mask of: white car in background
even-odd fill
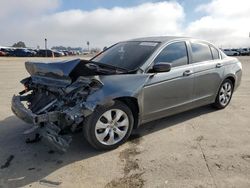
[[[242,49],[241,54],[242,55],[250,55],[250,48],[242,48],[241,51]]]
[[[226,55],[231,56],[236,56],[240,55],[240,53],[234,50],[228,49],[223,49],[223,51]]]

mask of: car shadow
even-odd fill
[[[0,187],[20,187],[31,184],[30,183],[39,181],[55,171],[77,161],[84,160],[104,153],[106,152],[101,152],[94,149],[87,143],[81,133],[78,133],[74,135],[72,144],[68,151],[64,154],[60,154],[49,149],[45,144],[41,143],[26,144],[24,141],[24,136],[21,134],[31,126],[23,122],[14,116],[11,116],[0,122]],[[186,121],[192,118],[215,111],[211,106],[205,106],[196,109],[172,116],[148,123],[140,127],[133,132],[129,140],[140,139],[140,138],[152,133],[175,125]],[[53,185],[55,185],[59,182],[48,182]]]
[[[142,125],[133,132],[133,134],[130,139],[131,140],[139,138],[151,133],[159,131],[165,128],[168,128],[177,124],[187,121],[191,119],[199,116],[217,111],[215,108],[210,105],[206,105],[208,106],[204,106],[190,110],[174,115],[167,117],[162,118]]]

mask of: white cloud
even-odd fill
[[[195,37],[203,38],[211,41],[215,43],[219,46],[226,47],[239,47],[250,46],[250,41],[249,37],[250,27],[249,23],[250,19],[250,1],[244,0],[239,0],[235,1],[229,0],[214,0],[209,3],[201,5],[197,7],[196,11],[201,11],[206,13],[207,15],[189,24],[185,32]]]
[[[34,42],[29,39],[29,34],[35,32],[34,28],[27,29],[26,25],[44,15],[56,10],[60,4],[60,0],[0,0],[0,31],[1,35],[0,40],[0,45],[4,45],[6,46],[11,45],[18,41],[23,40],[29,44],[33,44],[31,43]]]
[[[48,37],[48,44],[61,45],[84,46],[87,40],[95,46],[103,46],[111,44],[118,41],[136,37],[160,35],[178,35],[181,29],[181,25],[185,15],[182,7],[177,2],[161,2],[157,3],[145,3],[138,6],[127,8],[121,8],[117,7],[112,9],[97,9],[92,11],[72,10],[44,15],[39,18],[31,18],[8,28],[14,31],[17,26],[19,31],[12,36],[7,33],[6,38],[6,40],[13,40],[21,39],[25,41],[29,41],[29,45],[43,44],[44,37]],[[6,29],[5,32],[0,33],[6,33]]]
[[[211,2],[207,4],[203,4],[197,7],[196,11],[204,11],[208,13],[208,14],[212,14],[214,16],[222,17],[226,18],[245,17],[250,14],[250,2],[247,0],[212,0]]]
[[[42,48],[44,44],[44,38],[48,39],[49,48],[55,45],[86,46],[86,41],[90,41],[91,46],[97,46],[102,47],[119,41],[137,37],[167,35],[182,35],[206,39],[221,47],[239,47],[250,46],[250,40],[248,37],[250,30],[250,1],[244,0],[213,0],[207,4],[200,5],[193,11],[201,11],[205,15],[190,23],[184,24],[185,20],[185,13],[182,6],[178,2],[168,1],[153,3],[144,3],[137,6],[126,8],[117,7],[110,9],[98,9],[91,11],[86,11],[73,9],[67,11],[55,12],[60,4],[61,0],[0,0],[0,25],[1,23],[0,31],[1,35],[0,42],[1,45],[10,45],[20,40],[25,41],[27,45],[35,47],[39,44]]]
[[[35,15],[39,15],[40,13],[44,13],[44,11],[52,10],[58,7],[60,3],[60,1],[58,0],[0,0],[0,21],[6,19],[10,20],[11,17],[19,18],[21,22],[21,18],[35,16]]]

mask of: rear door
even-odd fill
[[[195,100],[193,101],[197,103],[198,106],[200,104],[213,102],[214,99],[217,94],[217,91],[221,82],[221,75],[223,75],[224,68],[221,60],[219,51],[213,46],[204,42],[191,41],[190,44],[191,49],[192,53],[192,63],[194,66],[194,87],[195,89],[194,94]]]
[[[194,84],[193,69],[193,65],[189,64],[189,60],[185,40],[180,42],[175,42],[167,45],[159,54],[154,61],[155,64],[162,62],[170,63],[172,67],[169,72],[157,73],[153,75],[148,81],[145,86],[143,90],[143,121],[145,122],[162,117],[179,112],[184,110],[192,100],[193,96]]]

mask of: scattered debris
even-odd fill
[[[53,150],[49,150],[48,153],[50,154],[54,154],[56,152]]]
[[[196,141],[200,142],[200,141],[204,140],[204,137],[202,135],[198,137],[197,136]]]
[[[41,136],[38,134],[36,134],[34,139],[28,138],[24,141],[27,143],[27,144],[39,142],[41,140]]]
[[[61,160],[57,160],[56,164],[62,164],[64,162]]]
[[[22,180],[26,177],[20,177],[18,178],[11,178],[7,180],[9,181],[15,181]]]
[[[44,179],[43,179],[38,182],[42,185],[45,185],[53,187],[58,186],[63,182],[56,182]]]
[[[222,165],[217,163],[215,163],[215,166],[219,168],[217,169],[221,169]]]
[[[242,155],[241,158],[245,160],[250,162],[250,155]]]
[[[234,170],[236,167],[237,166],[231,165],[227,167],[227,170]]]
[[[37,169],[33,167],[27,169],[30,171],[33,170]]]
[[[7,159],[4,165],[1,166],[1,169],[8,168],[9,167],[11,162],[14,158],[14,155],[10,155]]]
[[[191,146],[191,149],[193,149],[197,150],[199,148],[196,146]]]

